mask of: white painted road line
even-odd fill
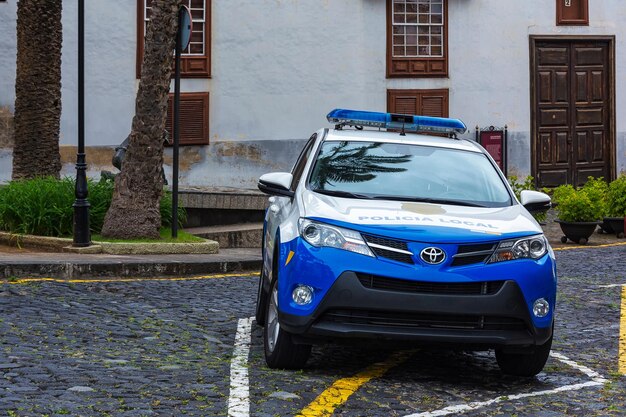
[[[598,285],[599,288],[609,288],[622,287],[626,286],[626,284],[609,284],[607,285]]]
[[[598,373],[583,365],[581,365],[575,362],[563,355],[555,352],[551,352],[550,355],[555,358],[562,362],[579,371],[583,373],[596,382],[603,384],[608,381]]]
[[[563,355],[551,351],[551,356],[581,372],[593,380],[583,383],[562,386],[554,389],[513,395],[504,395],[493,399],[480,402],[474,402],[446,407],[440,410],[411,414],[404,417],[436,417],[459,414],[479,409],[498,403],[531,397],[556,394],[563,392],[574,391],[603,385],[607,380],[596,372],[571,360]]]
[[[230,391],[228,405],[228,417],[248,417],[250,414],[249,389],[248,362],[251,340],[251,327],[254,317],[239,319],[230,371]]]
[[[556,388],[552,390],[539,391],[535,392],[513,395],[502,396],[497,398],[481,402],[474,402],[466,404],[451,406],[435,411],[412,414],[404,417],[436,417],[462,413],[475,410],[498,403],[530,397],[554,394],[562,392],[573,391],[596,386],[602,385],[600,382],[590,381],[585,383],[569,385]]]

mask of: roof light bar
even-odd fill
[[[341,109],[333,109],[327,116],[327,120],[337,126],[350,126],[373,127],[389,129],[401,129],[414,132],[455,133],[464,134],[467,129],[465,124],[460,119],[443,118],[426,116],[410,115],[376,112]]]

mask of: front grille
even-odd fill
[[[492,330],[525,330],[526,326],[523,320],[515,318],[491,316],[434,314],[424,313],[411,313],[361,310],[348,310],[335,309],[327,311],[321,318],[319,322],[327,322],[357,326],[370,326],[393,327],[420,329],[430,329],[434,328],[443,329]]]
[[[363,237],[372,251],[376,254],[376,256],[394,260],[400,262],[410,264],[415,264],[405,241],[391,239],[370,235],[365,235],[364,233]],[[408,252],[410,253],[404,253],[400,251]]]
[[[505,281],[472,282],[460,283],[447,283],[433,282],[413,281],[397,279],[367,274],[358,273],[357,276],[362,285],[366,288],[387,291],[430,294],[453,295],[491,295],[496,294],[502,287]]]
[[[482,244],[460,245],[457,252],[453,257],[453,260],[450,266],[462,266],[486,262],[495,250],[496,244],[492,243]]]

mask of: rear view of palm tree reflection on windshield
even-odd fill
[[[316,163],[310,182],[311,186],[317,190],[326,190],[333,187],[337,183],[352,183],[367,182],[376,178],[378,173],[399,173],[407,170],[407,168],[395,166],[394,165],[410,162],[411,155],[384,155],[380,152],[372,152],[380,149],[383,143],[345,142],[326,143]]]

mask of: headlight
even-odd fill
[[[359,233],[355,231],[339,227],[316,222],[306,219],[300,219],[299,225],[299,229],[301,237],[312,246],[319,247],[331,247],[346,250],[373,257],[374,255]]]
[[[548,243],[544,235],[537,235],[527,238],[512,240],[508,240],[500,242],[496,250],[490,258],[488,262],[493,263],[518,259],[522,259],[526,258],[531,259],[538,259],[545,255],[548,251]]]

